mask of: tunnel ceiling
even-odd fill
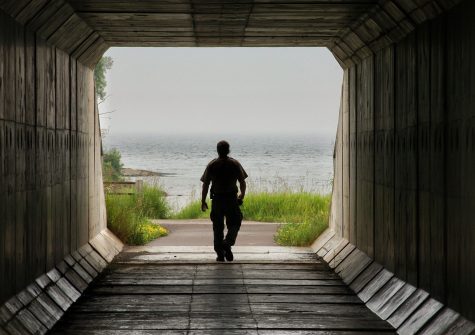
[[[165,47],[188,46],[211,47],[220,46],[243,47],[286,46],[313,46],[328,47],[343,66],[357,62],[391,43],[398,41],[415,29],[417,25],[438,15],[461,0],[159,0],[0,0],[1,9],[51,44],[67,52],[84,64],[93,67],[107,49],[114,46],[146,46]]]
[[[376,0],[305,0],[301,1],[283,0],[178,0],[167,1],[81,0],[69,0],[69,2],[85,22],[102,36],[106,43],[115,46],[202,46],[206,47],[219,46],[329,46],[342,32],[375,4]]]

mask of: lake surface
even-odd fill
[[[124,167],[149,170],[164,173],[162,177],[142,178],[147,182],[158,182],[169,195],[168,199],[171,205],[176,208],[181,207],[193,198],[197,198],[200,194],[201,183],[200,178],[208,162],[217,156],[216,151],[216,143],[220,140],[224,139],[230,142],[231,148],[230,156],[239,160],[249,176],[248,183],[249,190],[279,190],[288,189],[324,193],[331,192],[331,181],[333,177],[333,158],[334,137],[307,134],[303,135],[230,135],[225,137],[212,135],[161,135],[129,134],[125,135],[109,134],[103,139],[104,149],[116,148],[120,150]]]

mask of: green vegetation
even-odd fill
[[[113,63],[113,59],[109,56],[105,56],[100,59],[95,68],[94,74],[96,93],[100,101],[104,101],[106,98],[106,89],[107,85],[106,76],[106,72],[112,68]]]
[[[150,219],[162,219],[169,216],[170,209],[165,199],[165,194],[158,184],[154,185],[144,185],[140,193],[134,193],[136,188],[132,187],[125,189],[122,186],[122,194],[114,193],[115,188],[110,185],[105,189],[106,194],[107,226],[124,242],[131,245],[143,245],[161,236],[166,236],[168,232],[165,228],[151,222]],[[121,154],[116,148],[103,153],[103,176],[104,180],[110,182],[123,180],[121,173],[123,165],[121,161]]]
[[[286,191],[287,192],[262,192],[247,194],[242,209],[243,215],[245,220],[249,220],[265,222],[279,222],[286,223],[278,231],[275,237],[276,242],[281,245],[294,246],[309,246],[328,226],[330,203],[331,196],[302,192],[295,193]],[[200,211],[200,201],[194,201],[177,213],[172,216],[177,219],[188,219],[205,218],[209,217],[209,213]]]
[[[123,166],[121,159],[121,153],[116,149],[112,149],[107,151],[103,155],[103,166],[102,168],[104,181],[119,181],[123,179],[121,174],[121,170]]]
[[[173,219],[192,219],[209,218],[209,210],[205,212],[201,212],[201,201],[197,200],[191,202],[179,211],[177,213],[173,213],[171,217]],[[207,206],[211,207],[209,201]]]
[[[165,198],[166,194],[158,185],[145,185],[143,188],[140,200],[141,200],[141,206],[143,209],[143,213],[146,217],[158,219],[164,219],[170,216],[170,208]]]
[[[149,219],[159,219],[166,218],[169,214],[169,208],[164,199],[164,193],[159,187],[145,185],[141,193],[129,195],[117,194],[110,193],[106,194],[107,222],[109,228],[124,242],[131,245],[143,245],[161,236],[165,236],[169,233],[165,228],[151,222]]]

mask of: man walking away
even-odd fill
[[[203,183],[202,194],[202,200],[201,209],[205,212],[208,208],[206,201],[209,187],[211,182],[210,198],[212,199],[212,207],[210,217],[213,223],[214,243],[214,249],[217,254],[217,261],[223,262],[226,257],[227,261],[233,261],[233,255],[231,248],[234,244],[240,228],[242,220],[242,214],[239,207],[242,203],[246,192],[246,184],[245,179],[248,177],[244,169],[238,161],[228,156],[230,149],[229,143],[225,141],[220,141],[217,145],[218,158],[211,161],[207,166],[201,179]],[[226,218],[227,235],[224,239],[224,218]],[[237,181],[239,185],[240,194],[238,195]]]

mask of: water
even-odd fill
[[[123,135],[109,134],[103,139],[104,149],[116,148],[120,150],[125,167],[148,170],[164,173],[158,180],[169,196],[168,200],[173,207],[180,208],[190,200],[199,196],[201,187],[200,178],[208,162],[216,157],[216,143],[223,138],[231,143],[231,156],[239,160],[249,176],[248,182],[249,190],[271,190],[288,189],[324,193],[331,192],[331,182],[333,175],[333,158],[334,137],[314,135],[231,135],[227,137],[210,135],[145,135],[141,134],[131,135]],[[148,182],[157,182],[157,176],[152,178],[141,178]]]

